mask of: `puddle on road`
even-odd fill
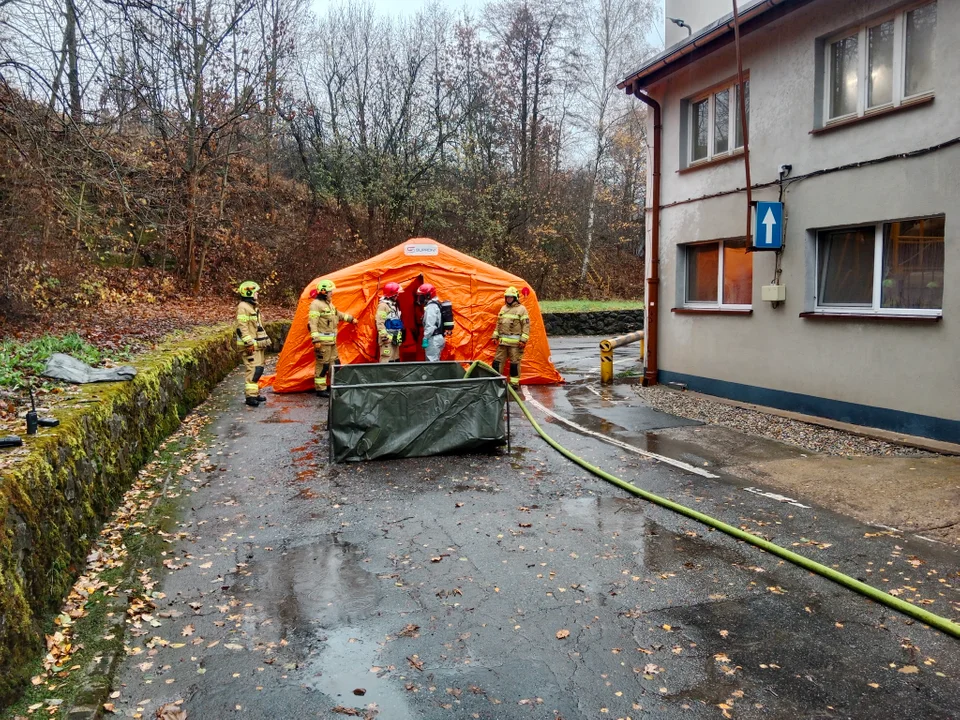
[[[407,720],[415,717],[408,703],[408,697],[396,679],[392,681],[386,669],[378,673],[371,670],[379,665],[379,644],[357,627],[342,627],[328,633],[326,643],[314,662],[307,667],[308,684],[329,697],[335,704],[351,708],[361,708],[379,711],[378,717],[393,720]],[[361,696],[355,695],[354,690],[359,688],[367,691]]]
[[[247,574],[236,578],[232,590],[238,597],[243,596],[268,618],[279,619],[282,638],[290,634],[314,634],[320,629],[355,623],[375,612],[380,597],[376,577],[362,568],[363,552],[356,546],[339,541],[335,536],[328,536],[314,543],[290,548],[283,552],[275,551],[259,558],[246,567]]]
[[[618,534],[639,547],[644,543],[644,530],[646,523],[642,502],[633,499],[604,496],[584,496],[586,497],[564,499],[561,503],[562,513],[561,518],[570,526],[575,527],[581,525],[594,528],[605,535]]]
[[[282,407],[260,422],[265,423],[275,424],[286,423],[296,423],[297,421],[289,417],[290,409],[289,407]]]
[[[713,558],[728,566],[744,561],[742,556],[732,549],[716,545],[698,537],[681,535],[651,522],[645,541],[645,553],[644,562],[646,567],[655,572],[664,572],[681,568],[702,570],[702,561],[707,558]]]

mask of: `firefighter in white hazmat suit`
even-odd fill
[[[429,283],[422,283],[416,291],[417,302],[424,307],[423,324],[423,334],[422,345],[428,362],[438,362],[445,344],[445,340],[440,303],[437,297],[436,287]]]

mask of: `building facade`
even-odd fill
[[[620,84],[625,91],[655,99],[662,111],[660,213],[658,368],[660,382],[677,381],[707,393],[941,440],[960,442],[960,89],[960,48],[953,40],[960,32],[960,1],[832,0],[769,0],[742,13],[741,39],[753,201],[784,201],[782,252],[747,252],[745,170],[732,18],[722,18],[650,61]],[[763,301],[765,285],[773,299],[783,292],[783,302]]]

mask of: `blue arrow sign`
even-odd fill
[[[781,249],[783,244],[783,203],[761,201],[757,203],[754,224],[754,248],[762,250]]]

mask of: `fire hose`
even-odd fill
[[[600,478],[636,496],[692,519],[756,547],[827,579],[956,638],[960,638],[960,624],[899,599],[872,586],[776,544],[707,515],[637,487],[591,464],[574,454],[548,435],[538,423],[514,388],[508,387],[510,394],[537,433],[553,448],[576,464]]]

